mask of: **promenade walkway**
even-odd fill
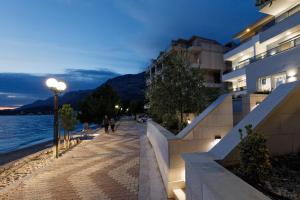
[[[116,132],[117,133],[105,134],[100,129],[99,134],[95,139],[88,141],[84,141],[59,159],[54,161],[48,166],[24,180],[18,186],[9,188],[5,193],[0,193],[0,199],[16,199],[20,200],[24,199],[29,200],[40,199],[38,200],[51,199],[63,200],[68,199],[93,199],[106,200],[111,199],[115,200],[122,199],[138,199],[140,163],[140,136],[145,134],[145,125],[141,125],[132,120],[122,120]],[[144,191],[147,186],[143,185]]]

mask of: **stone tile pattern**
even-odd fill
[[[0,193],[0,199],[36,200],[53,199],[65,200],[72,199],[76,199],[91,200],[89,199],[105,200],[114,199],[112,200],[138,199],[139,159],[139,135],[136,122],[123,120],[120,124],[117,131],[114,133],[106,134],[102,133],[92,141],[85,141],[73,149],[61,158],[55,161],[35,175],[25,180],[17,186],[12,188],[7,191]]]

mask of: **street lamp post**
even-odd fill
[[[58,97],[59,93],[63,92],[66,88],[67,87],[65,83],[61,81],[57,81],[57,80],[53,78],[49,78],[46,82],[47,87],[54,93],[54,127],[53,138],[53,142],[55,146],[55,157],[58,158],[59,156],[59,133],[58,128],[59,130],[58,113]]]

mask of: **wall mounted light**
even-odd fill
[[[293,82],[297,80],[297,78],[295,77],[288,77],[288,82]]]
[[[292,68],[288,70],[287,71],[287,81],[289,82],[293,82],[297,80],[297,72],[298,72],[297,68]]]
[[[187,119],[187,123],[190,124],[191,124],[192,121],[189,119]]]
[[[274,50],[270,52],[271,57],[272,56],[276,54],[276,51]]]
[[[220,141],[222,137],[219,135],[215,135],[214,140],[215,138],[214,143],[214,145],[218,144]]]
[[[216,135],[215,138],[215,140],[221,140],[221,136],[220,135]]]

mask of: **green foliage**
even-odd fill
[[[174,123],[175,117],[179,116],[178,126],[177,124],[178,129],[182,129],[185,124],[183,115],[186,113],[193,113],[197,114],[204,110],[210,102],[216,98],[213,96],[219,96],[219,90],[212,90],[205,87],[202,73],[199,67],[190,67],[189,59],[187,51],[179,51],[174,55],[166,57],[162,62],[163,67],[160,76],[156,78],[148,89],[147,93],[147,98],[149,101],[150,109],[149,111],[153,119],[164,124],[167,128],[172,129]],[[213,93],[217,95],[212,95]]]
[[[144,111],[144,102],[142,101],[131,101],[129,105],[129,111],[132,115],[136,116],[139,113],[143,113]]]
[[[65,145],[68,149],[69,147],[70,136],[69,132],[75,129],[75,127],[77,123],[77,119],[75,115],[74,111],[70,104],[64,104],[60,110],[59,111],[60,120],[63,128],[64,128],[65,133],[64,134],[64,139]]]
[[[117,113],[116,108],[115,110],[115,105],[120,104],[120,102],[119,98],[117,94],[112,88],[111,86],[107,85],[103,85],[85,99],[84,101],[79,104],[80,109],[79,118],[81,122],[87,122],[91,123],[92,122],[96,123],[101,124],[105,115],[112,117],[116,115]]]
[[[64,104],[60,110],[59,109],[59,114],[62,125],[65,131],[70,131],[74,130],[77,123],[77,120],[73,109],[70,104]]]
[[[250,182],[255,183],[262,183],[267,176],[270,172],[271,168],[270,157],[268,149],[266,145],[266,140],[263,135],[260,134],[253,131],[252,125],[245,126],[246,132],[246,136],[243,136],[243,132],[241,129],[239,130],[241,139],[241,142],[239,146],[240,154],[240,172],[243,177]]]
[[[254,4],[258,7],[259,7],[269,2],[271,7],[273,0],[256,0],[256,4]]]
[[[179,126],[178,128],[179,124],[178,119],[176,115],[172,114],[174,115],[170,114],[167,113],[163,115],[162,119],[163,123],[163,126],[167,127],[172,131],[176,133],[178,132]]]

